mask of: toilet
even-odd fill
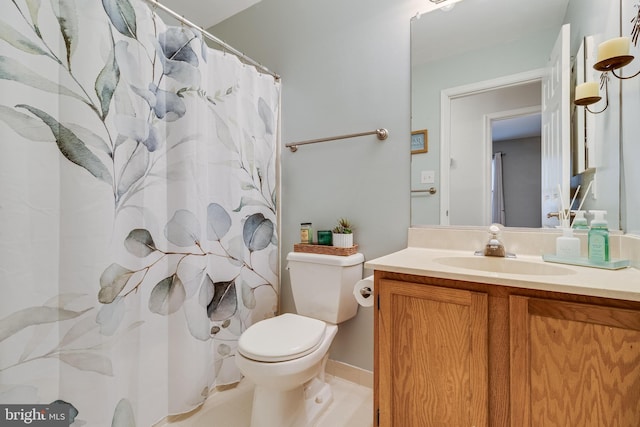
[[[292,291],[297,313],[287,313],[255,323],[242,334],[239,340],[235,361],[242,374],[255,384],[251,422],[251,427],[307,427],[313,424],[332,400],[331,388],[325,381],[324,374],[329,348],[338,330],[337,324],[356,316],[358,305],[352,293],[354,285],[362,278],[364,256],[360,253],[348,256],[341,256],[296,252],[291,252],[287,256]]]

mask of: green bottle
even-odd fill
[[[605,211],[593,210],[589,212],[594,213],[594,218],[591,223],[591,227],[588,233],[588,255],[589,261],[596,263],[604,263],[610,261],[609,246],[609,234],[607,221],[604,219]]]
[[[575,230],[588,230],[589,228],[588,223],[584,215],[585,212],[581,210],[577,211],[575,211],[576,215],[574,219],[572,224],[572,228]]]

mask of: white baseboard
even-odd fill
[[[343,379],[369,388],[373,388],[373,372],[335,360],[329,359],[326,365],[326,373]]]

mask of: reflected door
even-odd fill
[[[564,201],[564,206],[568,207],[569,202],[570,162],[570,59],[569,46],[570,26],[567,24],[562,27],[551,54],[546,69],[542,84],[542,150],[541,154],[542,170],[542,227],[552,227],[559,224],[557,218],[549,218],[548,214],[552,212],[558,212],[562,205],[560,198]]]

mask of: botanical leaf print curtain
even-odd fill
[[[171,413],[185,412],[199,405],[214,386],[236,382],[241,378],[233,360],[239,335],[251,324],[274,314],[277,306],[278,278],[277,267],[276,166],[280,85],[271,78],[240,62],[236,57],[208,48],[199,33],[191,28],[166,26],[143,2],[135,0],[13,0],[4,2],[0,19],[0,283],[0,403],[43,404],[59,401],[68,404],[75,426],[148,426]]]

